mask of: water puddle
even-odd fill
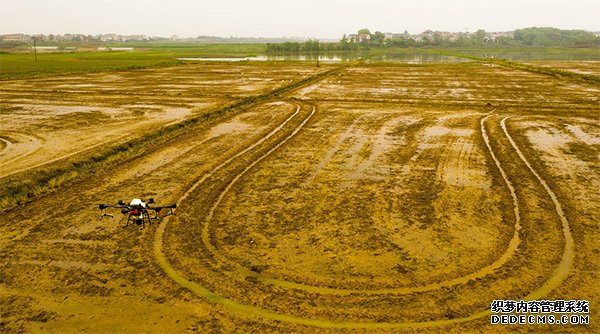
[[[242,57],[191,57],[177,58],[177,60],[190,61],[224,62],[232,62],[255,61],[317,61],[317,57],[310,55],[273,55],[275,56],[267,55],[260,55],[262,56]],[[332,63],[348,61],[352,61],[359,58],[355,56],[346,56],[348,57],[322,55],[318,57],[320,62],[328,63]]]

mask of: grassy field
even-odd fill
[[[180,65],[187,62],[177,60],[177,58],[196,57],[247,57],[265,54],[265,44],[200,44],[178,43],[111,43],[106,47],[134,47],[134,52],[96,52],[98,45],[88,46],[87,52],[38,53],[37,62],[32,52],[0,52],[0,80],[71,73],[79,73],[124,70]],[[507,60],[536,62],[565,61],[571,64],[575,61],[590,61],[595,62],[600,60],[600,51],[593,49],[481,49],[465,50],[437,49],[390,49],[370,51],[370,62],[425,63],[454,62],[491,59],[493,61],[511,63]],[[597,81],[597,73],[593,69],[583,72],[575,69],[576,75]],[[346,52],[343,57],[353,60],[369,56],[366,52]],[[557,71],[569,74],[568,68],[562,66],[558,68],[550,68],[545,71]]]
[[[36,62],[33,53],[0,53],[0,79],[6,79],[59,74],[123,70],[176,65],[185,63],[176,58],[191,57],[244,57],[258,54],[264,51],[264,46],[259,44],[234,44],[230,45],[208,44],[203,45],[173,44],[143,44],[131,52],[76,52],[54,53],[38,53]],[[118,44],[109,46],[118,47],[122,45]],[[123,46],[131,46],[129,43]]]
[[[600,172],[600,88],[593,82],[554,71],[591,69],[595,64],[549,60],[530,64],[500,63],[404,51],[402,56],[317,66],[308,62],[206,62],[128,71],[51,75],[0,81],[0,186],[4,209],[0,217],[0,332],[245,332],[340,333],[353,332],[452,333],[511,332],[598,332],[600,320],[598,237]],[[535,325],[503,326],[490,324],[490,303],[494,300],[584,299],[590,302],[590,325]],[[160,203],[178,203],[177,213],[141,230],[136,226],[124,227],[123,217],[100,218],[97,203],[153,197]],[[550,71],[533,71],[542,66]]]

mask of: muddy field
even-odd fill
[[[90,153],[96,148],[110,143],[123,142],[157,128],[199,115],[217,107],[245,97],[260,94],[317,72],[316,68],[298,65],[294,66],[238,66],[220,65],[205,66],[192,64],[175,68],[144,70],[130,72],[98,73],[75,76],[57,76],[40,79],[11,80],[2,82],[0,93],[0,113],[5,121],[0,124],[0,138],[5,149],[0,152],[0,176],[12,175],[26,168],[37,167],[85,152]]]
[[[122,333],[215,332],[402,332],[413,333],[546,332],[550,330],[571,333],[600,331],[599,267],[600,259],[600,87],[478,62],[417,65],[380,63],[353,63],[316,81],[233,114],[189,127],[189,131],[121,164],[96,170],[86,179],[62,187],[58,191],[5,212],[0,217],[0,332],[115,332]],[[12,177],[86,154],[162,126],[207,113],[234,100],[266,92],[332,68],[297,64],[247,63],[189,65],[151,70],[1,81],[0,175]],[[490,325],[490,302],[496,299],[582,299],[590,301],[590,325]],[[125,226],[122,215],[101,219],[97,203],[153,197],[160,203],[178,203],[176,214],[144,228]],[[566,67],[573,69],[589,66],[574,63]]]
[[[600,69],[598,65],[598,61],[588,61],[582,60],[580,61],[529,61],[526,63],[538,66],[542,66],[551,68],[560,69],[583,74],[600,75]]]

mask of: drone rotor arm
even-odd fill
[[[169,204],[171,205],[159,206],[147,206],[148,210],[151,210],[155,212],[155,219],[158,219],[158,216],[160,212],[164,209],[169,209],[169,212],[164,216],[166,217],[167,216],[174,215],[173,209],[174,209],[178,206],[175,204]]]

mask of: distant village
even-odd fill
[[[101,48],[108,47],[115,50],[112,46],[105,44],[118,43],[172,42],[193,43],[236,43],[293,44],[302,43],[307,45],[315,42],[322,43],[333,49],[348,50],[375,47],[380,47],[440,46],[453,46],[490,44],[497,43],[507,45],[538,46],[562,46],[595,47],[600,46],[600,32],[592,32],[581,30],[564,30],[547,27],[532,27],[502,32],[487,32],[481,29],[474,32],[451,32],[427,30],[417,34],[412,34],[407,31],[399,33],[377,31],[373,33],[367,29],[361,29],[356,33],[347,34],[338,39],[293,38],[287,37],[275,38],[199,36],[182,38],[175,35],[166,37],[139,35],[101,34],[96,35],[74,34],[39,34],[31,35],[18,33],[0,35],[0,44],[5,45],[19,44],[32,46],[37,43],[37,47],[57,48],[62,50],[73,49],[73,45],[88,44]]]
[[[120,42],[141,41],[164,40],[168,40],[177,39],[177,35],[170,38],[158,37],[151,37],[144,35],[130,35],[108,34],[91,35],[79,34],[73,34],[69,33],[61,35],[59,34],[38,34],[32,35],[16,33],[17,34],[8,34],[0,35],[0,41],[7,42],[15,42],[28,43],[33,41],[33,39],[40,42],[49,42],[53,43],[62,42]]]
[[[74,34],[39,34],[31,35],[18,33],[0,35],[0,41],[7,42],[27,43],[32,42],[34,37],[37,42],[48,42],[52,43],[69,42],[139,42],[162,41],[188,41],[212,39],[219,40],[234,39],[234,37],[228,38],[205,36],[199,36],[195,38],[181,38],[176,35],[166,37],[139,35],[101,34],[96,35]],[[455,41],[464,38],[470,37],[473,33],[465,32],[448,32],[427,30],[419,34],[409,34],[407,30],[403,33],[382,33],[376,32],[375,35],[382,34],[383,39],[390,40],[405,38],[409,38],[417,42],[419,42],[429,39],[440,38],[451,41]],[[346,35],[342,38],[351,43],[364,43],[369,42],[375,37],[369,32]],[[485,33],[487,40],[493,41],[501,37],[513,38],[514,31],[508,32],[499,32]],[[298,41],[307,40],[311,38],[279,38],[283,41]],[[265,40],[265,42],[272,42],[270,38],[248,38],[252,39]]]
[[[340,41],[342,48],[351,49],[356,47],[373,45],[387,47],[436,46],[440,47],[449,46],[479,46],[487,44],[500,44],[504,46],[527,46],[547,47],[552,46],[595,47],[600,46],[600,33],[581,30],[566,30],[549,27],[530,27],[512,31],[496,32],[487,32],[482,29],[472,32],[451,32],[427,30],[418,34],[411,34],[407,31],[400,33],[385,33],[378,31],[372,33],[366,28],[352,34],[344,35]]]
[[[181,37],[174,35],[168,37],[141,35],[100,34],[96,35],[74,34],[36,34],[32,35],[26,34],[16,33],[14,34],[6,34],[0,35],[0,42],[9,43],[32,43],[33,41],[45,43],[76,43],[80,42],[89,43],[113,43],[136,42],[167,42],[171,41],[178,42],[226,43],[276,43],[290,41],[303,41],[303,38],[289,38],[285,37],[277,38],[245,37],[217,37],[213,36]]]
[[[403,33],[383,33],[377,32],[373,34],[367,31],[355,34],[350,34],[343,37],[347,43],[368,43],[373,39],[373,35],[379,35],[380,34],[382,41],[404,39],[410,39],[416,42],[421,42],[438,39],[453,42],[458,40],[471,38],[474,34],[483,34],[484,41],[488,42],[492,42],[496,41],[500,38],[514,38],[514,31],[502,32],[486,32],[480,29],[477,33],[461,32],[451,32],[427,30],[419,34],[411,34],[406,31]]]

